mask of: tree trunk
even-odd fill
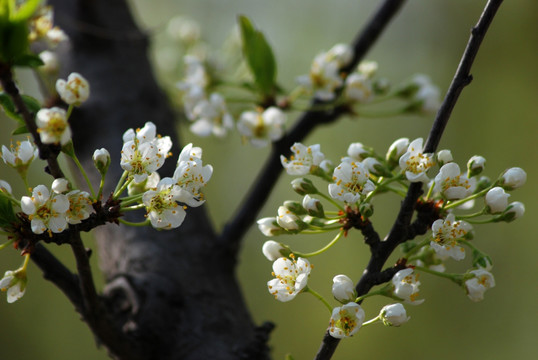
[[[101,268],[105,276],[106,284],[103,294],[105,316],[109,317],[117,334],[116,340],[105,339],[95,328],[96,337],[109,349],[112,357],[120,359],[268,359],[267,337],[271,324],[256,328],[247,309],[235,276],[236,250],[219,243],[203,205],[198,208],[189,208],[183,225],[174,231],[157,231],[150,227],[138,228],[110,225],[97,229],[96,234]],[[173,155],[160,171],[162,176],[171,176],[180,150],[177,138],[174,116],[165,96],[156,83],[147,57],[148,39],[137,27],[124,0],[53,0],[56,23],[67,32],[70,38],[70,47],[62,56],[62,77],[71,72],[79,72],[90,81],[91,95],[89,101],[74,111],[71,122],[74,134],[73,139],[79,157],[90,172],[93,167],[91,157],[94,150],[105,146],[113,156],[104,197],[112,191],[112,185],[122,174],[119,164],[123,133],[129,128],[142,127],[147,120],[155,123],[160,134],[170,135],[174,142]],[[141,214],[128,214],[127,219],[134,215],[140,219]],[[99,181],[95,170],[94,182]]]

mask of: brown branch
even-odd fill
[[[471,36],[457,69],[455,75],[430,131],[423,151],[428,153],[435,152],[449,118],[463,88],[471,82],[470,70],[483,39],[500,5],[503,0],[489,0],[476,26],[472,29]],[[397,245],[409,239],[408,231],[418,199],[422,192],[422,183],[412,183],[404,200],[394,224],[385,241],[381,242],[376,252],[372,254],[369,263],[356,287],[358,296],[365,295],[377,283],[373,280],[377,277],[386,261]],[[315,359],[320,360],[330,359],[339,344],[339,340],[332,337],[326,331],[321,346]]]
[[[274,143],[270,155],[251,188],[244,199],[240,208],[225,227],[220,237],[220,241],[228,246],[232,256],[236,257],[239,245],[246,232],[254,222],[260,210],[267,200],[283,169],[280,160],[280,155],[289,155],[291,146],[296,142],[300,142],[319,125],[333,122],[348,111],[343,108],[338,108],[327,111],[308,111],[303,114],[289,133],[280,140]],[[352,44],[353,54],[352,60],[348,66],[342,69],[343,73],[355,68],[375,42],[393,17],[405,2],[405,0],[386,0],[379,8],[364,28],[357,35]],[[322,103],[314,100],[313,105]]]

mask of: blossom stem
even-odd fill
[[[125,207],[131,204],[139,202],[142,199],[142,195],[144,194],[138,194],[130,197],[126,197],[121,199],[122,200],[121,205],[123,209],[124,205]]]
[[[101,199],[104,188],[105,180],[106,173],[105,173],[101,175],[101,178],[98,192],[97,199],[97,200]]]
[[[395,176],[387,179],[380,177],[379,180],[381,180],[377,185],[374,190],[369,193],[366,197],[364,201],[367,202],[371,199],[374,195],[382,190],[388,190],[394,192],[403,196],[406,194],[398,189],[386,186],[392,182],[397,181],[403,179],[403,174],[399,174]]]
[[[410,260],[410,256],[414,254],[418,251],[424,246],[430,243],[431,240],[428,238],[426,239],[425,239],[411,248],[404,257],[408,260]]]
[[[435,185],[435,181],[436,180],[432,181],[427,193],[425,197],[426,200],[429,199],[433,192],[433,190]]]
[[[1,250],[13,243],[15,241],[12,239],[0,245],[0,250]],[[5,235],[10,235],[9,233],[5,232],[0,232],[0,234]]]
[[[444,205],[444,210],[447,210],[461,205],[471,200],[481,197],[489,191],[492,187],[489,187],[481,191],[466,198],[457,201],[451,202],[445,206]]]
[[[440,272],[424,267],[420,266],[414,266],[415,270],[421,271],[437,276],[449,279],[456,283],[460,283],[457,279],[461,277],[461,275],[452,273],[448,273]]]
[[[324,193],[319,192],[316,194],[322,197],[331,203],[339,209],[339,210],[344,211],[344,208],[332,198],[324,194]]]
[[[463,219],[468,219],[480,216],[486,214],[485,208],[480,211],[472,214],[462,215],[458,215],[457,214],[456,219],[460,220]]]
[[[67,110],[66,117],[67,121],[68,120],[73,110],[74,106],[73,104],[70,104]]]
[[[141,209],[145,208],[145,206],[144,204],[140,204],[138,205],[137,205],[129,207],[125,207],[121,206],[120,209],[121,212],[130,211],[138,210]]]
[[[90,190],[93,199],[94,198],[95,200],[95,192],[93,187],[85,171],[77,157],[74,153],[73,153],[71,157],[75,163],[77,167],[83,176]],[[72,106],[73,105],[70,105],[70,109]]]
[[[125,171],[124,172],[122,175],[114,192],[113,197],[115,199],[121,195],[121,194],[127,187],[132,180],[133,179],[128,179],[126,182],[125,180],[127,177],[129,172]]]
[[[303,292],[306,292],[311,294],[319,300],[326,306],[330,313],[332,313],[333,309],[327,301],[318,293],[312,289],[308,286],[306,286],[303,290]]]
[[[378,316],[372,319],[365,322],[363,322],[361,327],[363,327],[379,322],[381,319],[381,315],[378,315]]]
[[[26,271],[30,258],[30,253],[27,253],[24,255],[25,257],[23,264],[20,269],[23,271]]]
[[[136,223],[127,221],[123,219],[119,218],[118,217],[118,221],[123,224],[129,226],[138,227],[142,227],[146,226],[150,224],[150,220],[148,219],[142,222]]]
[[[314,252],[304,254],[302,253],[294,252],[294,254],[301,257],[306,258],[321,254],[327,250],[331,247],[341,238],[344,233],[345,232],[341,230],[336,236],[333,240],[324,247]]]

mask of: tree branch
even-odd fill
[[[326,111],[308,111],[303,114],[287,135],[277,142],[273,143],[272,151],[263,168],[260,172],[256,180],[244,199],[240,208],[224,229],[219,240],[229,247],[231,255],[235,257],[239,248],[240,243],[246,232],[252,224],[271,193],[274,186],[283,169],[280,160],[280,155],[289,155],[291,146],[296,142],[300,142],[319,125],[331,123],[347,111],[342,107]],[[349,65],[341,70],[346,73],[355,68],[372,46],[393,17],[405,2],[405,0],[386,0],[378,9],[362,31],[358,33],[352,44],[353,52],[353,58]],[[318,105],[322,103],[314,100],[312,105]]]
[[[483,39],[500,5],[503,0],[489,0],[476,26],[472,29],[471,36],[457,69],[455,75],[430,131],[429,135],[423,150],[427,153],[435,152],[449,118],[463,88],[471,82],[470,70]],[[402,204],[394,224],[387,237],[380,245],[376,252],[372,254],[369,263],[356,287],[358,296],[365,295],[376,283],[371,280],[377,278],[384,264],[397,245],[409,239],[408,232],[417,201],[422,192],[422,183],[412,183]],[[331,358],[340,340],[330,336],[327,330],[315,360],[326,360]]]

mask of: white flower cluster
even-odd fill
[[[53,18],[54,16],[52,6],[42,6],[30,21],[29,39],[31,42],[43,39],[51,46],[56,46],[61,42],[67,40],[67,34],[57,26],[54,26]]]
[[[319,100],[325,101],[329,101],[334,99],[336,95],[336,90],[340,88],[344,85],[344,81],[343,77],[340,73],[341,68],[349,64],[353,55],[352,50],[347,44],[337,44],[328,51],[318,54],[314,59],[312,63],[309,75],[302,76],[297,79],[298,83],[308,89],[314,91],[314,97]]]
[[[89,194],[83,191],[77,190],[68,191],[68,183],[66,179],[61,178],[53,180],[52,189],[52,193],[45,185],[38,185],[32,191],[32,196],[23,196],[21,199],[21,208],[31,222],[31,229],[36,234],[41,234],[47,231],[51,234],[54,233],[60,233],[67,229],[68,224],[77,224],[88,218],[93,211],[92,203]]]

